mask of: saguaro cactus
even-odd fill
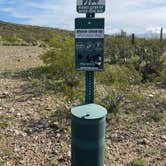
[[[163,39],[163,28],[161,28],[160,35],[160,41],[164,40]]]
[[[133,32],[132,37],[132,45],[136,44],[135,43],[135,34]]]

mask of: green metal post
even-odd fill
[[[85,104],[95,103],[94,102],[94,71],[86,71],[85,74],[86,79],[85,82],[86,80],[86,85]],[[95,13],[87,13],[86,16],[86,18],[93,18],[95,17]]]
[[[95,103],[94,102],[94,72],[92,71],[87,71],[85,72],[86,82],[86,90],[85,94],[86,92],[85,97],[85,104]]]

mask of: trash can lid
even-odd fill
[[[107,110],[103,107],[99,105],[95,104],[87,104],[85,105],[77,106],[72,108],[71,111],[72,115],[73,115],[79,118],[84,119],[99,119],[105,117],[107,113]]]

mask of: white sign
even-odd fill
[[[76,29],[75,32],[75,38],[104,38],[104,29]]]
[[[77,0],[77,12],[80,13],[104,13],[105,11],[105,0]]]

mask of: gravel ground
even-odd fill
[[[62,115],[58,113],[58,109],[63,105],[68,111],[74,103],[67,102],[65,97],[58,94],[51,94],[47,93],[34,95],[35,88],[32,88],[31,84],[32,80],[14,76],[14,72],[28,69],[28,68],[41,66],[43,64],[37,56],[42,53],[42,49],[34,47],[0,47],[0,166],[51,166],[70,166],[70,160],[71,156],[70,151],[70,118]],[[107,118],[107,129],[106,140],[107,144],[106,149],[106,166],[122,166],[129,165],[132,161],[140,159],[144,161],[144,165],[151,166],[166,166],[166,94],[166,90],[161,88],[152,87],[146,88],[135,87],[134,90],[144,95],[145,101],[135,103],[132,101],[126,101],[126,105],[116,117],[112,116]],[[157,121],[149,119],[153,110],[160,112],[162,117]],[[156,113],[152,119],[159,115]],[[54,115],[59,115],[59,117]]]

